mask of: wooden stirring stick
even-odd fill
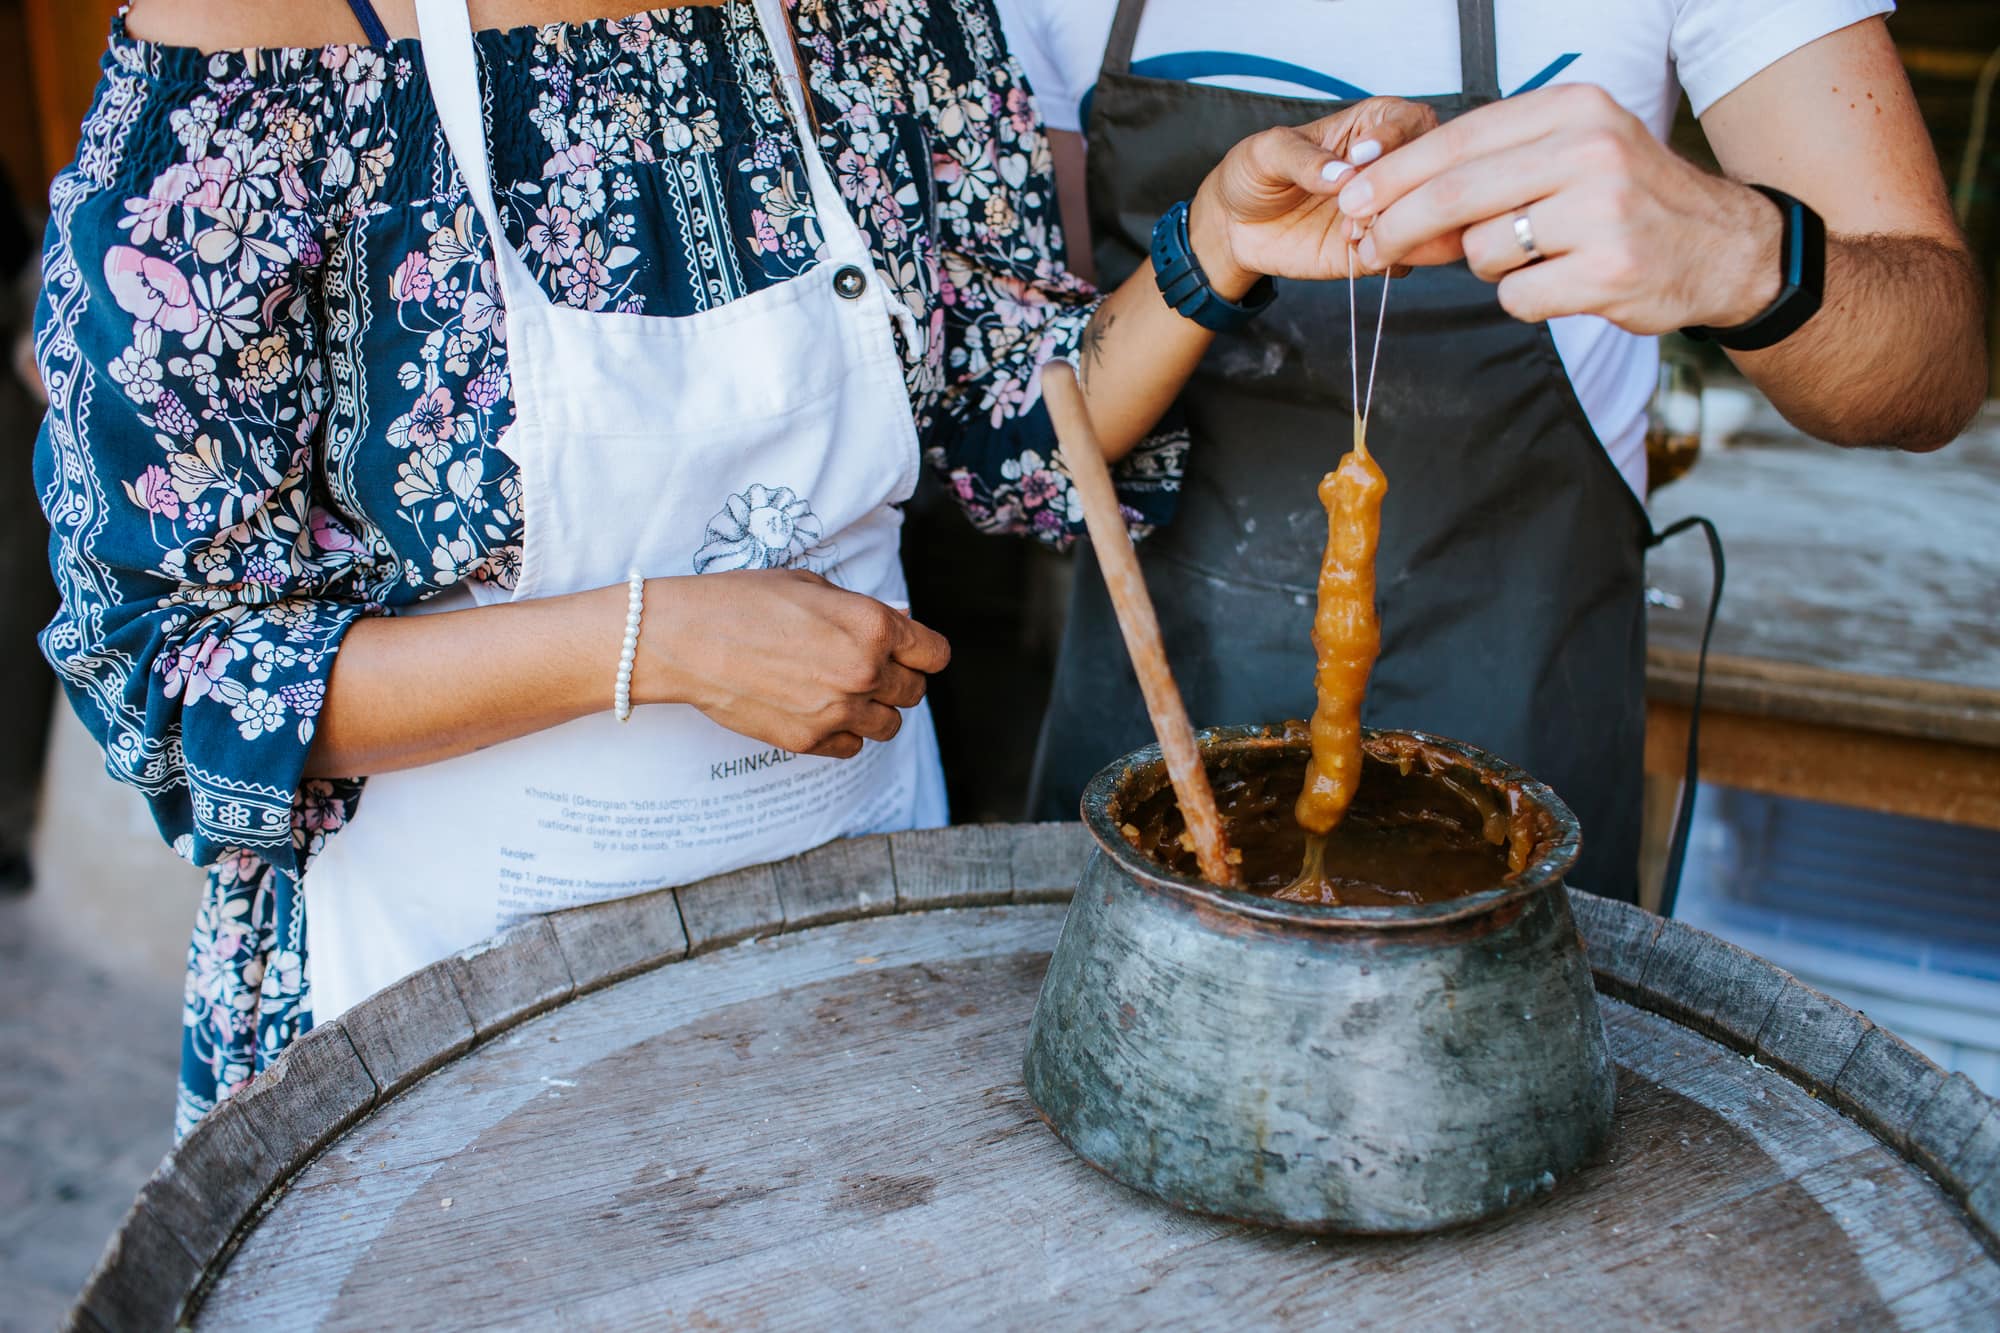
[[[1042,370],[1042,391],[1071,479],[1082,501],[1086,524],[1167,768],[1203,877],[1216,885],[1233,886],[1240,882],[1185,708],[1165,654],[1156,614],[1072,365],[1052,360]]]

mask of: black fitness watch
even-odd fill
[[[1711,341],[1729,350],[1752,351],[1772,347],[1798,330],[1820,309],[1823,297],[1826,259],[1826,228],[1819,215],[1799,200],[1771,186],[1750,185],[1778,206],[1784,223],[1779,250],[1780,288],[1777,297],[1767,308],[1747,322],[1730,327],[1694,326],[1680,330],[1685,336],[1698,341]]]
[[[1210,284],[1192,250],[1189,227],[1189,203],[1182,200],[1164,213],[1153,228],[1150,251],[1157,286],[1170,308],[1211,332],[1228,333],[1247,324],[1271,304],[1277,292],[1269,276],[1260,277],[1240,303],[1227,300]]]

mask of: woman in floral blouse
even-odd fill
[[[467,584],[505,593],[521,573],[524,484],[500,442],[514,415],[506,316],[488,233],[438,124],[409,0],[378,5],[389,34],[365,42],[340,0],[270,6],[231,0],[152,0],[116,22],[76,161],[55,182],[37,347],[51,402],[36,461],[64,603],[43,644],[114,775],[143,791],[174,850],[211,870],[189,957],[179,1123],[184,1129],[310,1027],[303,875],[324,844],[362,813],[360,778],[451,759],[604,710],[628,589],[617,586],[417,617],[397,613]],[[900,336],[917,439],[977,525],[1067,543],[1081,524],[1037,390],[1036,370],[1051,357],[1076,358],[1134,525],[1165,521],[1177,490],[1180,437],[1152,430],[1210,337],[1166,304],[1146,272],[1102,300],[1062,270],[1048,155],[1028,90],[1004,50],[989,0],[795,0],[790,12],[822,156],[894,295],[917,318]],[[561,0],[485,0],[472,10],[501,237],[557,306],[606,315],[690,316],[764,292],[812,270],[824,235],[783,98],[770,95],[774,56],[748,3],[705,3],[579,20]],[[698,576],[649,568],[631,694],[638,705],[693,706],[723,727],[787,751],[843,756],[888,736],[946,655],[942,640],[872,601],[794,568],[804,547],[767,550],[720,514]],[[1240,299],[1262,273],[1328,278],[1345,265],[1323,171],[1359,125],[1386,141],[1422,128],[1368,109],[1246,141],[1205,183],[1189,219],[1194,251],[1221,296]],[[804,501],[769,490],[739,503],[802,511]]]

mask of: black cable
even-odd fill
[[[1708,518],[1696,515],[1681,519],[1653,536],[1649,544],[1654,547],[1697,525],[1705,531],[1710,550],[1713,570],[1710,599],[1700,645],[1696,678],[1690,711],[1682,790],[1664,870],[1659,915],[1671,918],[1677,900],[1698,789],[1699,765],[1699,733],[1709,649],[1723,591],[1726,569],[1723,546],[1716,527]]]

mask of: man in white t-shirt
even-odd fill
[[[1553,785],[1577,809],[1585,854],[1570,882],[1625,898],[1636,894],[1644,667],[1645,419],[1658,368],[1654,335],[1677,327],[1714,339],[1796,424],[1834,442],[1931,449],[1950,441],[1984,397],[1985,366],[1979,285],[1883,16],[1887,0],[996,0],[1053,138],[1065,219],[1110,281],[1150,264],[1168,305],[1222,333],[1180,399],[1192,439],[1179,519],[1150,542],[1145,571],[1197,723],[1272,723],[1311,709],[1310,611],[1327,524],[1312,496],[1368,380],[1374,384],[1368,440],[1390,481],[1377,564],[1383,650],[1368,688],[1368,723],[1443,733],[1499,753]],[[1359,273],[1413,264],[1412,277],[1359,285],[1362,310],[1388,296],[1377,383],[1365,338],[1352,350],[1347,284],[1271,286],[1203,222],[1220,204],[1203,178],[1217,155],[1257,151],[1244,137],[1272,125],[1300,125],[1353,166],[1326,168],[1338,185],[1331,237],[1350,241]],[[1068,814],[1093,769],[1148,738],[1098,579],[1085,558],[1045,720],[1031,803],[1044,819]],[[1662,144],[1684,88],[1730,180],[1697,169]],[[1365,126],[1423,101],[1444,123],[1383,155]]]
[[[1729,168],[1735,138],[1755,135],[1777,153],[1796,151],[1844,174],[1864,164],[1841,161],[1838,142],[1813,152],[1826,116],[1848,108],[1873,118],[1899,111],[1900,151],[1928,158],[1932,150],[1904,108],[1886,104],[1907,87],[1875,92],[1829,76],[1826,98],[1785,111],[1783,95],[1759,94],[1753,83],[1773,64],[1830,34],[1894,10],[1893,0],[1535,0],[1496,5],[1500,87],[1508,95],[1568,84],[1598,85],[1657,139],[1665,140],[1684,89]],[[1133,72],[1294,97],[1418,96],[1455,90],[1459,79],[1455,16],[1450,0],[1153,0],[1138,29]],[[997,0],[1011,49],[1022,63],[1056,148],[1073,251],[1087,254],[1078,148],[1117,0]],[[1644,498],[1646,410],[1656,381],[1657,352],[1654,338],[1626,332],[1596,314],[1555,317],[1550,331],[1590,422],[1633,491]],[[1710,109],[1744,85],[1757,110],[1722,108],[1719,125],[1709,123]],[[1906,231],[1905,210],[1887,210],[1864,231]],[[1865,29],[1869,46],[1888,48],[1877,22]]]

